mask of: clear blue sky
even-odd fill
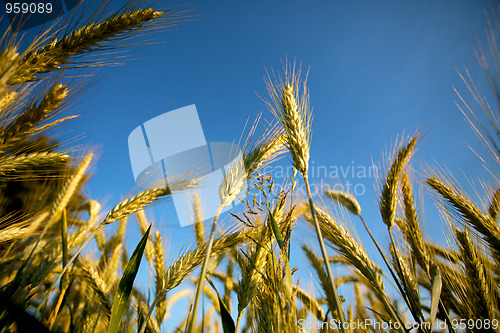
[[[100,69],[95,76],[101,80],[90,91],[74,112],[85,111],[81,117],[65,127],[70,137],[85,134],[79,143],[97,148],[100,156],[87,190],[91,198],[106,199],[109,207],[129,192],[135,184],[130,165],[127,142],[128,135],[137,126],[162,113],[191,104],[196,104],[207,141],[237,141],[248,118],[251,122],[261,111],[268,120],[272,118],[259,96],[266,96],[264,81],[265,67],[281,70],[281,60],[286,58],[302,61],[305,68],[310,67],[309,84],[314,115],[311,159],[315,165],[343,167],[365,167],[382,162],[383,152],[392,145],[397,135],[425,127],[426,134],[415,157],[431,163],[435,160],[447,167],[460,179],[462,169],[474,180],[485,175],[478,160],[463,142],[477,146],[477,141],[454,102],[457,98],[451,86],[467,92],[455,69],[468,68],[485,94],[489,92],[473,52],[476,47],[476,37],[484,41],[486,1],[298,1],[248,2],[218,1],[194,3],[198,18],[173,30],[147,37],[163,43],[130,49],[127,54],[136,59],[117,67]],[[365,184],[366,193],[358,198],[370,222],[377,227],[380,223],[373,186],[375,179],[354,179],[347,177],[346,181]],[[167,228],[178,223],[167,216],[158,219]],[[159,7],[170,3],[161,1]]]
[[[355,1],[215,1],[195,2],[189,7],[196,7],[197,19],[170,31],[147,36],[163,43],[130,49],[126,53],[137,60],[127,61],[123,66],[103,68],[96,75],[100,80],[72,112],[84,112],[82,116],[65,127],[68,138],[85,134],[77,143],[98,148],[100,157],[86,191],[92,199],[106,199],[109,209],[135,186],[126,143],[128,135],[135,127],[162,113],[191,104],[196,104],[207,141],[237,141],[247,119],[253,120],[262,110],[266,119],[273,118],[258,95],[266,96],[264,81],[265,67],[280,70],[283,58],[295,59],[306,68],[310,66],[309,85],[314,114],[311,159],[315,165],[346,167],[353,165],[365,167],[382,162],[383,152],[392,145],[397,135],[425,127],[427,133],[420,145],[415,158],[432,163],[436,161],[448,168],[461,180],[463,171],[473,180],[488,179],[479,161],[464,143],[479,147],[478,142],[453,101],[458,99],[451,86],[467,92],[456,71],[468,67],[483,93],[489,96],[489,91],[473,52],[476,47],[476,36],[484,42],[486,1],[471,0]],[[374,188],[375,178],[355,179],[348,176],[346,180],[364,185],[367,193],[358,197],[369,225],[374,229],[382,229]],[[175,217],[155,213],[160,230],[165,233],[172,256],[178,253],[177,248],[186,242],[179,237],[190,232],[176,227]],[[432,234],[440,230],[440,218],[434,214],[432,201],[425,201],[427,230]],[[164,203],[154,211],[173,209],[171,203]],[[137,243],[137,233],[134,228],[129,242]],[[160,1],[159,6],[167,6],[168,2]]]

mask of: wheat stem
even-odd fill
[[[186,332],[190,333],[193,329],[195,322],[198,305],[201,292],[201,288],[204,283],[205,279],[205,275],[207,270],[207,264],[210,257],[217,226],[218,219],[221,213],[223,208],[223,204],[219,204],[213,220],[210,235],[208,240],[207,247],[204,259],[199,277],[197,283],[195,297],[193,306],[190,312],[191,312],[190,320],[188,320]]]
[[[345,314],[344,314],[341,302],[338,294],[337,289],[335,282],[329,263],[328,256],[324,243],[322,234],[318,220],[316,214],[315,208],[312,200],[312,196],[308,179],[307,174],[302,174],[304,180],[311,212],[311,216],[313,220],[319,244],[322,254],[325,266],[330,282],[335,302],[336,309],[340,319],[341,323],[340,322],[341,331],[345,333],[342,323],[346,322]]]

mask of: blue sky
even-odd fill
[[[425,134],[415,159],[447,166],[460,180],[462,169],[474,180],[486,176],[478,160],[463,142],[478,147],[477,141],[454,102],[457,98],[452,85],[466,94],[466,89],[455,70],[467,67],[486,95],[488,90],[473,52],[476,47],[476,37],[484,41],[486,1],[317,1],[309,2],[299,1],[247,2],[216,1],[191,4],[196,7],[197,19],[173,30],[148,36],[161,43],[127,50],[126,54],[135,59],[120,66],[100,69],[96,75],[99,80],[75,109],[75,113],[83,112],[82,116],[65,127],[69,137],[85,134],[77,143],[98,149],[99,159],[87,191],[92,198],[105,199],[110,207],[135,186],[130,164],[127,142],[128,135],[135,127],[162,113],[195,103],[207,141],[238,141],[245,123],[263,112],[266,119],[273,119],[259,96],[266,96],[264,81],[265,68],[281,71],[281,61],[286,58],[303,63],[304,70],[309,68],[309,85],[314,115],[311,161],[314,165],[332,167],[368,167],[382,162],[384,152],[392,146],[396,136],[425,127]],[[374,186],[375,179],[349,179],[364,184],[367,193],[358,198],[372,225],[379,225]],[[168,228],[176,224],[175,217],[157,216],[158,222]],[[425,207],[432,209],[431,201]],[[169,3],[160,2],[160,7]]]
[[[416,160],[439,164],[448,168],[459,180],[463,180],[462,171],[473,181],[489,178],[478,159],[464,143],[480,148],[477,140],[455,104],[457,97],[452,88],[456,87],[472,101],[456,71],[468,68],[483,94],[489,96],[489,91],[474,54],[478,39],[484,42],[486,1],[471,0],[409,1],[216,1],[194,2],[189,7],[196,7],[197,18],[173,30],[147,36],[160,43],[131,49],[125,53],[134,59],[121,66],[102,68],[94,75],[99,80],[72,111],[83,115],[64,127],[64,138],[79,137],[78,144],[97,149],[99,158],[85,192],[92,198],[106,201],[109,208],[129,192],[135,185],[128,153],[127,138],[132,130],[149,119],[168,111],[192,104],[196,105],[207,141],[237,141],[247,120],[252,121],[262,111],[265,119],[273,119],[259,96],[266,96],[264,80],[265,68],[281,71],[281,61],[286,58],[303,63],[304,70],[309,69],[309,85],[311,101],[314,111],[311,163],[318,166],[345,168],[349,166],[368,167],[382,162],[384,152],[392,146],[396,136],[424,128],[426,133],[416,155]],[[157,226],[165,235],[173,257],[191,231],[177,227],[171,202],[154,207]],[[365,192],[358,197],[368,223],[375,230],[383,229],[377,206],[373,178],[348,177],[344,179],[322,179],[331,184],[348,181],[363,185]],[[432,239],[440,239],[440,220],[433,209],[433,201],[425,200],[426,226]],[[131,228],[129,243],[137,243],[138,232]],[[159,7],[168,6],[169,2],[159,1]],[[286,157],[277,165],[287,165]],[[359,234],[365,239],[364,233],[358,225]],[[386,235],[380,231],[379,235],[384,242]]]

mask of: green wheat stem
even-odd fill
[[[241,320],[243,313],[243,311],[239,311],[237,316],[237,320],[235,326],[235,332],[238,332]]]
[[[212,226],[208,242],[204,260],[202,265],[200,274],[197,283],[195,297],[193,306],[191,310],[191,319],[187,323],[187,327],[186,332],[192,332],[195,322],[197,309],[198,309],[199,300],[201,292],[201,289],[204,283],[207,269],[207,264],[210,257],[214,239],[218,220],[224,206],[221,204],[219,204],[212,223]]]
[[[341,302],[338,294],[337,289],[335,282],[329,263],[328,256],[323,239],[322,233],[320,228],[312,198],[308,177],[306,173],[301,173],[304,180],[311,212],[311,216],[313,220],[323,258],[328,276],[330,280],[332,290],[334,295],[335,303],[340,321],[341,321],[340,326],[341,332],[346,332],[342,324],[342,323],[346,322],[345,314],[344,314]]]
[[[400,285],[399,281],[396,277],[396,275],[390,265],[384,253],[380,247],[378,243],[368,227],[363,217],[359,214],[356,215],[360,218],[360,219],[369,235],[376,247],[382,257],[384,262],[389,270],[392,277],[396,283],[398,287],[399,290],[402,291],[402,287]],[[403,326],[400,327],[404,327],[404,322],[403,321],[399,313],[394,309],[393,305],[389,302],[387,298],[384,297],[383,300],[387,307],[391,313],[391,315],[399,321]]]
[[[55,288],[63,276],[67,271],[73,262],[79,255],[83,249],[92,239],[95,235],[104,225],[101,224],[94,230],[88,238],[84,241],[76,252],[68,261],[50,287],[46,293],[35,310],[34,315],[36,315],[41,309],[43,305],[47,300],[49,296]]]

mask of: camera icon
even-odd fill
[[[207,144],[195,104],[167,112],[147,121],[133,130],[128,137],[128,143],[131,165],[136,184],[144,188],[150,188],[164,182],[168,187],[168,180],[185,174],[199,179],[198,185],[194,188],[178,192],[173,191],[172,197],[180,225],[185,226],[202,221],[194,221],[193,206],[194,195],[198,196],[204,220],[214,217],[220,202],[219,189],[230,169],[234,178],[234,172],[242,173],[236,176],[246,180],[242,151],[235,144],[227,142],[211,142]],[[246,184],[233,201],[223,209],[223,212],[235,207],[245,195],[248,185]]]

